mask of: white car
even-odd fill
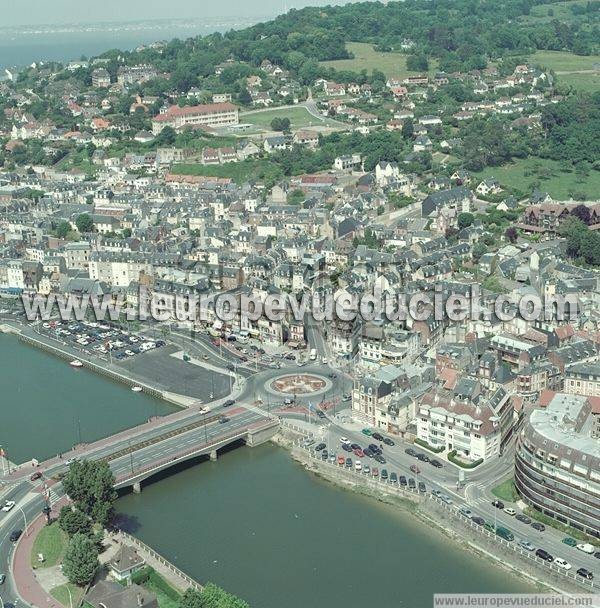
[[[355,470],[357,471],[361,471],[362,469],[362,465],[360,461],[356,461],[355,464]]]
[[[8,512],[12,510],[15,506],[17,504],[13,501],[6,501],[5,505],[2,507],[2,511],[4,512]]]
[[[588,543],[581,543],[576,545],[576,548],[581,551],[588,554],[593,554],[597,551],[595,546]]]
[[[562,558],[558,557],[554,561],[555,564],[561,568],[568,571],[572,568],[572,565],[568,562]]]
[[[504,511],[507,515],[512,516],[516,515],[516,511],[514,508],[510,507],[506,507],[505,506]]]
[[[126,355],[130,357],[135,356],[135,352],[132,352],[134,351],[128,349],[124,351]]]
[[[341,436],[340,441],[342,444],[346,444],[350,442],[349,441],[347,437],[342,437]]]

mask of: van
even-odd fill
[[[505,528],[501,526],[497,526],[496,529],[496,535],[500,536],[502,538],[507,541],[512,541],[514,540],[514,536],[512,532],[506,528]]]
[[[311,361],[315,361],[317,358],[317,351],[314,347],[310,352],[310,359]]]

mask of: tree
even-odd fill
[[[188,588],[183,594],[179,603],[179,608],[203,608],[204,604],[202,598],[202,593],[194,588]]]
[[[84,213],[79,215],[76,219],[76,225],[79,232],[82,233],[91,232],[93,229],[93,220],[89,214]]]
[[[286,117],[280,118],[282,117],[274,117],[270,124],[272,131],[280,131],[284,132],[289,131],[291,124],[290,119]]]
[[[101,461],[77,460],[71,463],[69,470],[63,481],[63,486],[66,492],[74,502],[76,507],[94,521],[104,526],[109,522],[112,516],[114,505],[117,495],[114,489],[115,479],[107,462]]]
[[[243,87],[240,91],[238,98],[239,103],[243,105],[250,105],[252,102],[252,98],[247,88]]]
[[[65,506],[60,510],[59,521],[59,527],[71,537],[77,534],[82,534],[89,537],[92,530],[92,523],[88,516],[79,510],[75,510],[70,506]]]
[[[99,566],[97,546],[93,540],[82,534],[76,534],[70,540],[63,561],[63,572],[70,583],[83,587],[91,583]]]
[[[478,261],[482,255],[483,255],[487,252],[488,248],[482,243],[478,243],[476,244],[475,244],[472,250],[472,256],[475,261]]]
[[[573,209],[570,213],[573,217],[577,218],[582,221],[585,225],[589,225],[591,220],[591,215],[590,210],[587,206],[583,205],[579,205]]]
[[[429,68],[428,60],[425,55],[408,55],[406,62],[406,66],[409,71],[422,72],[426,72]]]
[[[507,228],[505,232],[505,236],[509,241],[510,243],[514,243],[516,242],[518,237],[518,233],[517,229],[513,226]]]
[[[474,220],[474,215],[470,213],[466,212],[459,213],[457,218],[458,226],[461,229],[468,227],[472,225]]]
[[[71,225],[66,221],[61,221],[58,225],[55,231],[56,236],[61,239],[62,239],[66,238],[71,231]]]
[[[404,122],[402,126],[402,134],[405,139],[411,139],[414,135],[414,125],[413,120],[409,118],[404,121]]]

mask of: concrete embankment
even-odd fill
[[[457,512],[456,505],[448,505],[429,494],[422,494],[373,479],[349,469],[315,458],[310,451],[301,447],[301,441],[307,436],[303,428],[294,429],[292,424],[284,427],[272,441],[290,451],[291,456],[308,470],[332,483],[360,493],[413,514],[428,527],[436,530],[463,548],[492,561],[502,568],[535,585],[542,594],[551,592],[563,594],[584,593],[598,593],[598,587],[576,579],[576,575],[567,577],[563,573],[549,569],[547,565],[530,553],[518,547],[516,541],[507,542]]]

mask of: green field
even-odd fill
[[[570,72],[584,70],[593,70],[600,71],[600,55],[582,56],[567,52],[559,51],[538,51],[529,57],[529,61],[534,64],[539,64],[545,67],[553,70],[560,74],[560,72]]]
[[[406,55],[393,52],[389,53],[378,52],[374,50],[373,45],[366,43],[350,42],[346,44],[346,49],[354,54],[354,59],[324,61],[320,62],[323,66],[331,67],[337,70],[347,70],[359,72],[363,69],[370,73],[375,69],[382,71],[386,76],[403,77],[417,74],[406,69]],[[434,61],[430,60],[430,72],[435,70],[435,65]]]
[[[270,130],[270,123],[275,118],[287,118],[290,120],[292,129],[306,128],[313,126],[333,126],[336,124],[325,117],[320,119],[310,114],[306,108],[302,107],[295,107],[291,108],[275,108],[263,111],[257,111],[240,115],[240,123],[249,123],[265,129]]]
[[[514,189],[525,195],[529,195],[535,189],[548,192],[556,200],[567,200],[577,194],[576,198],[580,198],[595,199],[600,188],[600,172],[591,169],[587,175],[580,175],[561,162],[532,157],[524,159],[499,167],[487,167],[482,171],[474,174],[480,178],[494,177],[507,189]]]
[[[59,563],[66,548],[68,540],[67,534],[61,529],[56,521],[52,525],[42,528],[36,538],[33,545],[31,555],[31,563],[33,568],[45,568],[54,566]],[[38,556],[41,552],[45,559],[43,563],[38,562]]]
[[[245,161],[228,163],[224,165],[213,165],[205,166],[200,164],[190,163],[172,165],[171,173],[179,175],[206,176],[215,177],[230,178],[237,183],[242,183],[255,180],[264,181],[270,181],[279,179],[282,175],[281,169],[274,163],[268,160],[249,160]]]
[[[593,93],[600,90],[600,72],[595,73],[582,73],[562,74],[557,76],[558,82],[561,85],[571,86],[578,91],[586,93]]]
[[[574,1],[546,4],[541,4],[536,6],[532,6],[529,15],[522,17],[521,21],[530,22],[545,22],[557,19],[563,22],[569,22],[581,20],[583,16],[575,15],[571,12],[570,7],[574,5],[583,5],[587,4],[588,0],[574,0]]]

